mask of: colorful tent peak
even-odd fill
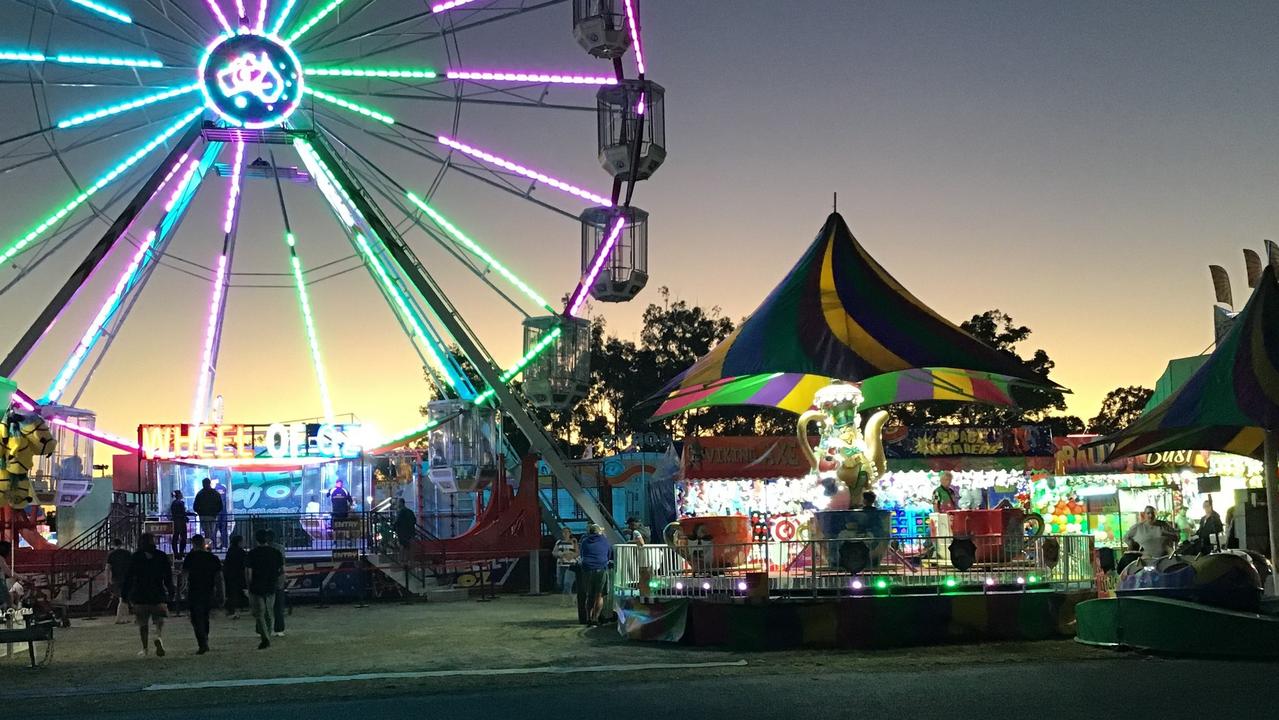
[[[924,368],[946,368],[1054,389],[1059,387],[1011,356],[987,345],[936,313],[903,287],[860,245],[839,213],[832,213],[815,239],[796,264],[749,318],[733,333],[659,392],[658,398],[709,389],[727,380],[782,374],[861,382],[884,374]]]

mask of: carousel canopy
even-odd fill
[[[868,404],[935,399],[952,399],[1013,404],[1008,389],[1015,384],[1058,387],[1011,356],[990,347],[931,310],[902,286],[859,244],[838,212],[830,215],[811,247],[756,311],[732,334],[659,392],[664,401],[657,415],[709,405],[758,404],[798,410],[807,409],[815,389],[834,379],[861,383],[885,374],[899,374],[886,380],[882,396],[890,399],[872,403],[868,387],[863,389]],[[914,386],[914,393],[899,389]]]
[[[1274,266],[1266,267],[1260,281],[1226,337],[1181,387],[1123,431],[1094,444],[1115,443],[1109,456],[1118,457],[1170,450],[1218,450],[1261,459],[1263,454],[1263,431],[1279,430],[1279,284]]]

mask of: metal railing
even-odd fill
[[[613,592],[617,595],[660,598],[693,597],[720,600],[767,597],[796,599],[902,593],[995,592],[1047,589],[1093,589],[1092,538],[1081,534],[1031,538],[926,536],[878,538],[864,536],[834,539],[736,544],[618,545],[614,550]]]

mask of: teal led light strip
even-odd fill
[[[102,15],[123,23],[132,24],[132,18],[124,11],[94,0],[70,0],[75,4]]]
[[[557,313],[543,297],[496,259],[483,248],[411,191],[405,195],[412,203],[428,215],[451,236],[495,270],[504,278],[528,297],[532,302],[553,314]]]
[[[65,129],[110,116],[199,91],[200,85],[197,83],[152,94],[121,103],[106,106],[58,121],[56,125],[59,129]]]
[[[95,56],[75,54],[58,54],[51,59],[55,62],[65,64],[79,64],[142,68],[160,68],[165,67],[160,60],[141,58],[134,58],[114,56]]]
[[[548,348],[560,337],[562,330],[561,326],[557,326],[540,339],[515,365],[503,372],[500,379],[503,384],[509,382],[517,376],[535,359]],[[494,389],[488,388],[477,395],[473,401],[477,405],[482,404],[494,395]]]
[[[449,387],[457,391],[459,387],[452,369],[443,359],[441,355],[442,350],[437,348],[431,335],[424,329],[417,315],[411,308],[403,294],[390,276],[386,269],[374,253],[366,238],[361,234],[356,233],[356,240],[360,250],[372,268],[379,281],[394,301],[401,314],[411,327],[414,333],[425,341],[429,356],[436,365],[444,369],[444,375]]]
[[[202,106],[185,114],[123,160],[82,192],[0,252],[0,263],[7,262],[27,248],[31,243],[72,212],[101,189],[115,180],[148,154],[192,122],[205,110]]]

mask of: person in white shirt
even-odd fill
[[[570,529],[566,527],[561,529],[561,538],[557,540],[552,550],[552,554],[556,561],[558,584],[562,594],[567,595],[571,593],[573,586],[568,577],[578,560],[579,554],[578,544]]]
[[[1125,535],[1124,539],[1131,549],[1140,549],[1143,558],[1163,557],[1171,554],[1177,535],[1176,530],[1167,524],[1156,519],[1156,509],[1152,506],[1147,506],[1141,514],[1141,521],[1130,528]]]

